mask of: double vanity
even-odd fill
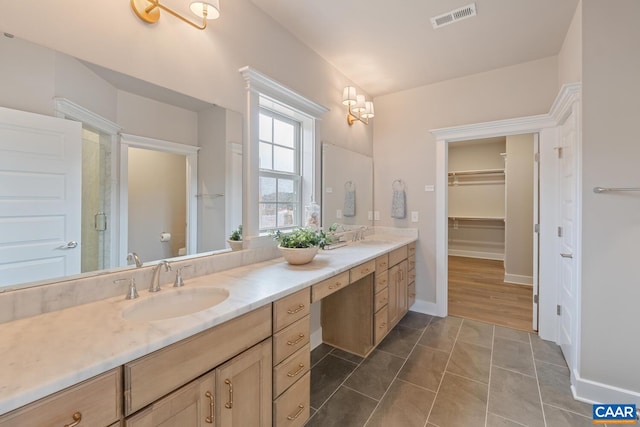
[[[139,427],[156,426],[303,426],[309,416],[310,393],[311,303],[321,304],[322,341],[360,356],[368,355],[415,301],[415,230],[400,230],[395,233],[376,234],[338,249],[320,252],[310,264],[293,266],[278,258],[187,279],[183,288],[166,288],[154,295],[140,289],[140,298],[131,301],[119,296],[0,324],[0,346],[3,360],[0,377],[0,427],[17,426]]]

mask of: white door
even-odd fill
[[[81,199],[81,123],[57,118],[0,107],[0,286],[63,276],[80,273]]]
[[[537,331],[538,329],[538,314],[539,272],[539,223],[540,225],[539,204],[539,134],[534,134],[534,144],[533,187],[533,236],[533,295],[534,297],[532,303],[532,330]]]
[[[559,267],[558,271],[559,295],[559,343],[569,367],[573,368],[575,346],[577,305],[577,274],[576,267],[577,247],[576,240],[578,231],[576,226],[577,216],[577,185],[576,162],[577,137],[576,116],[574,111],[561,127],[560,144],[558,155],[560,163],[559,171],[560,221],[559,240]]]

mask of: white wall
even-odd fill
[[[506,165],[506,210],[505,233],[505,281],[519,281],[532,284],[533,276],[533,218],[534,194],[533,190],[534,166],[534,140],[532,134],[507,136],[506,141],[507,160]]]
[[[416,276],[417,299],[435,303],[435,193],[424,191],[425,185],[435,184],[435,138],[428,132],[432,129],[458,125],[547,113],[558,92],[557,77],[557,57],[552,57],[422,87],[375,98],[376,114],[374,128],[374,197],[375,209],[381,211],[381,220],[375,224],[418,228],[420,237],[417,249]],[[407,184],[407,211],[419,211],[420,222],[411,224],[410,219],[394,220],[390,218],[391,196],[391,182],[397,178],[402,178]]]
[[[564,40],[561,50],[558,56],[558,67],[559,85],[562,86],[564,84],[578,82],[582,81],[582,2],[580,2],[577,7],[573,18]]]
[[[592,190],[594,186],[631,187],[640,186],[638,171],[640,144],[638,140],[638,119],[640,115],[640,86],[638,82],[640,33],[640,3],[636,0],[618,0],[614,2],[604,2],[597,0],[582,0],[583,56],[583,163],[582,298],[581,374],[584,378],[640,393],[640,341],[638,335],[640,320],[640,284],[637,265],[640,252],[640,193],[595,194]]]

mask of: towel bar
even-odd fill
[[[620,188],[610,188],[598,187],[594,187],[593,189],[594,193],[613,192],[629,192],[640,191],[640,187]]]

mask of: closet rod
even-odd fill
[[[640,187],[620,188],[610,188],[598,187],[594,187],[593,189],[594,193],[615,192],[633,192],[640,191]]]
[[[501,175],[505,174],[504,169],[489,169],[485,170],[478,170],[456,171],[452,171],[448,172],[449,177],[450,176],[473,175]]]
[[[448,218],[455,221],[459,220],[466,221],[505,221],[505,218],[501,217],[463,217],[449,216]]]

